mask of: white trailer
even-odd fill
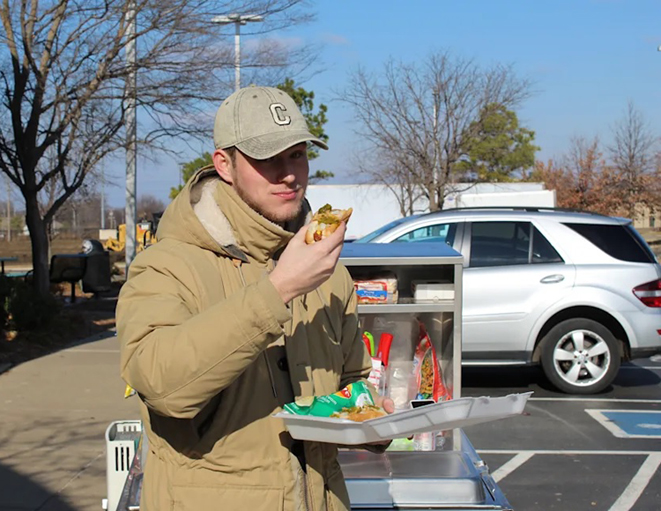
[[[348,224],[346,239],[354,240],[364,236],[382,226],[403,216],[397,198],[387,186],[378,184],[321,184],[308,186],[306,197],[314,211],[327,203],[336,208],[345,209],[351,207],[354,211]],[[556,207],[556,190],[545,190],[543,183],[481,183],[473,184],[456,185],[455,190],[446,197],[444,209],[463,207],[510,206],[525,207]],[[430,210],[427,200],[419,200],[415,206],[415,213],[425,213]]]

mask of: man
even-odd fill
[[[352,281],[345,268],[337,265],[346,228],[343,224],[331,237],[309,246],[303,241],[310,210],[304,198],[308,178],[307,141],[325,149],[327,145],[309,133],[305,119],[287,93],[272,88],[248,87],[235,92],[221,104],[215,119],[213,166],[199,171],[167,209],[159,224],[157,243],[139,255],[132,264],[117,307],[118,334],[121,342],[121,376],[138,392],[150,452],[146,462],[141,511],[227,509],[301,511],[348,510],[349,504],[335,445],[292,440],[281,421],[272,417],[284,404],[304,396],[330,394],[368,375],[371,364],[359,332]],[[392,402],[382,403],[392,413]]]

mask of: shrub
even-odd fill
[[[52,295],[42,296],[36,292],[31,284],[18,280],[10,285],[12,289],[6,302],[5,313],[10,316],[11,327],[18,331],[34,330],[46,327],[58,313],[60,309],[60,305],[56,298]]]
[[[10,278],[4,275],[0,275],[0,331],[4,332],[8,330],[9,326],[9,314],[8,310],[11,299],[13,287],[13,279]]]

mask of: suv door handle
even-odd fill
[[[544,284],[553,283],[557,283],[562,282],[565,278],[565,276],[561,274],[553,274],[555,275],[551,275],[541,278],[540,282]]]

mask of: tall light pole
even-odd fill
[[[242,15],[235,13],[224,16],[214,16],[211,21],[218,24],[224,25],[233,23],[235,26],[235,65],[235,90],[239,90],[241,86],[240,75],[240,26],[248,23],[249,22],[260,22],[264,20],[263,16],[257,15]]]
[[[125,220],[125,251],[126,273],[128,277],[128,269],[136,254],[136,179],[137,145],[136,100],[136,39],[136,4],[133,0],[129,2],[126,14],[127,31],[126,54],[127,63],[129,67],[129,73],[126,80],[126,134],[127,140],[126,163],[126,191]]]

